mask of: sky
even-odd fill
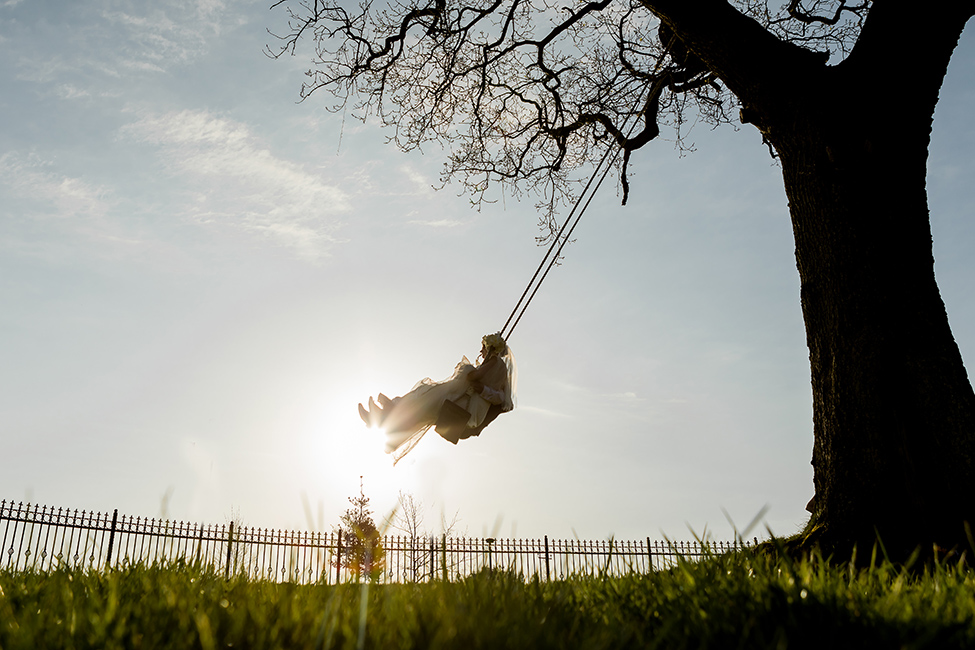
[[[406,154],[387,144],[382,128],[323,111],[324,97],[297,101],[311,51],[273,61],[262,52],[286,18],[268,3],[247,0],[69,1],[0,0],[0,329],[0,499],[207,523],[235,521],[263,528],[331,530],[362,485],[379,522],[405,493],[420,503],[429,533],[454,520],[455,535],[564,539],[729,539],[738,532],[787,535],[801,529],[813,490],[811,389],[791,229],[780,172],[752,127],[699,127],[690,135],[696,151],[682,156],[663,138],[632,156],[630,204],[621,208],[618,187],[606,182],[584,216],[560,266],[553,270],[509,341],[519,367],[518,405],[475,438],[453,446],[432,432],[397,466],[383,452],[383,435],[360,422],[355,405],[376,393],[403,394],[422,378],[446,379],[462,356],[476,357],[482,335],[500,329],[542,257],[533,199],[505,199],[476,210],[457,185],[434,192],[445,153],[434,147]],[[975,360],[973,185],[975,38],[970,27],[955,54],[936,112],[928,181],[938,280],[963,357]],[[763,511],[757,528],[743,530]]]

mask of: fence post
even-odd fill
[[[546,579],[548,581],[550,581],[550,566],[549,547],[549,543],[547,535],[544,536],[545,557]]]
[[[430,579],[431,581],[435,580],[436,574],[436,560],[435,539],[432,535],[430,538]]]
[[[444,533],[442,537],[442,577],[444,582],[448,582],[448,569],[446,557],[446,533]]]
[[[114,508],[113,516],[111,524],[109,541],[107,553],[106,569],[110,568],[111,564],[113,550],[114,538],[117,524],[118,510]]]
[[[203,524],[198,524],[198,528],[199,532],[197,540],[197,545],[195,562],[199,565],[201,564],[202,556],[203,534],[204,529]]]
[[[225,579],[229,579],[231,567],[233,540],[234,522],[232,519],[229,525],[227,545],[226,563],[225,572]]]
[[[337,535],[337,545],[336,568],[336,584],[339,584],[341,579],[340,573],[341,569],[342,557],[342,531],[340,528]]]

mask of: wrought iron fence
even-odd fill
[[[2,527],[0,569],[48,571],[64,566],[98,570],[135,564],[184,563],[231,575],[285,582],[310,583],[338,583],[358,579],[357,569],[348,562],[350,545],[340,534],[263,529],[235,524],[199,524],[104,513],[11,502],[0,500],[0,523]],[[504,570],[548,580],[580,575],[617,575],[666,569],[682,558],[689,559],[732,551],[742,547],[736,542],[689,542],[596,540],[507,539],[450,537],[431,538],[383,536],[372,558],[371,571],[380,582],[419,582],[431,580],[455,580],[483,570]]]

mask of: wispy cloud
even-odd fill
[[[303,259],[316,259],[327,253],[328,246],[337,242],[333,235],[339,224],[337,216],[351,209],[348,195],[341,189],[294,163],[277,157],[253,135],[247,125],[203,111],[187,111],[145,115],[123,128],[123,136],[158,147],[167,170],[182,179],[188,196],[185,209],[194,218],[200,221],[237,227],[268,237],[277,243],[294,249]]]
[[[24,157],[12,152],[0,156],[0,183],[7,187],[10,196],[33,203],[35,215],[57,218],[98,217],[104,216],[112,206],[111,192],[105,187],[87,182],[79,178],[67,176],[52,170],[48,163],[34,157]]]
[[[87,98],[91,95],[89,91],[84,89],[79,88],[73,84],[60,84],[55,91],[62,99],[72,99]]]
[[[441,228],[450,228],[462,225],[464,222],[458,220],[448,219],[441,219],[437,220],[411,220],[407,223],[411,225],[417,225],[426,227]]]
[[[519,406],[518,409],[523,412],[530,412],[544,417],[555,418],[568,418],[569,414],[562,412],[535,406]]]
[[[413,186],[413,193],[417,195],[431,195],[434,191],[432,185],[428,178],[409,164],[405,164],[400,166],[399,170]]]
[[[88,75],[124,79],[148,73],[165,73],[199,59],[209,51],[212,42],[225,32],[243,23],[242,12],[233,10],[222,0],[159,0],[149,3],[132,0],[95,0],[75,5],[50,17],[41,9],[24,14],[19,23],[20,29],[15,36],[5,35],[2,42],[13,45],[9,52],[18,68],[18,78],[39,83],[83,83]],[[51,42],[68,43],[74,56],[61,56]],[[0,7],[22,9],[20,0],[0,0]]]
[[[136,69],[150,69],[164,70],[174,64],[183,64],[206,53],[208,49],[208,42],[222,31],[221,19],[225,7],[223,2],[216,1],[210,2],[205,1],[189,2],[176,0],[145,4],[131,4],[127,10],[103,11],[102,16],[110,30],[124,37],[123,46],[119,51],[121,64]]]

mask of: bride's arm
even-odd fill
[[[493,356],[484,362],[469,374],[468,379],[473,389],[480,393],[485,386],[497,391],[501,391],[505,390],[507,374],[507,369],[503,361],[498,356]]]
[[[468,374],[467,378],[473,384],[481,384],[483,379],[491,373],[494,368],[500,361],[499,357],[493,356],[478,366]]]

